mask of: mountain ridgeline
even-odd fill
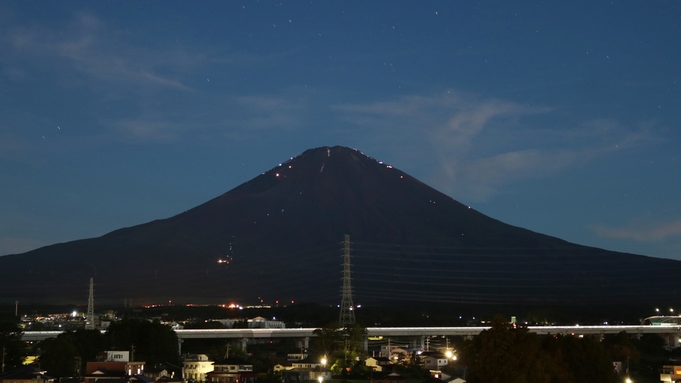
[[[352,278],[355,302],[402,302],[409,301],[478,304],[615,303],[639,303],[677,301],[681,262],[586,247],[502,223],[456,201],[395,168],[352,149],[337,146],[312,149],[203,204],[172,217],[118,230],[99,237],[48,246],[25,253],[0,257],[0,299],[60,303],[86,302],[89,278],[94,276],[97,301],[148,303],[178,302],[185,303],[266,303],[300,301],[339,303],[344,234],[351,236]]]

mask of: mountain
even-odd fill
[[[385,301],[415,301],[490,304],[568,302],[584,303],[663,302],[678,300],[680,262],[586,247],[502,223],[456,201],[395,168],[352,149],[337,146],[312,149],[203,204],[172,217],[118,230],[100,237],[47,246],[33,251],[0,257],[0,301],[87,302],[89,277],[95,279],[95,299],[99,301],[146,303],[180,302],[185,303],[241,303],[307,301],[337,304],[340,300],[344,235],[349,235],[355,303]]]

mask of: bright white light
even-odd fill
[[[76,318],[75,317],[77,316],[77,312],[75,311],[72,312],[72,317]]]

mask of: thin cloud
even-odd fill
[[[59,66],[59,60],[68,60],[71,65],[66,68],[100,81],[107,81],[145,83],[156,86],[192,92],[193,88],[183,83],[176,78],[160,75],[157,69],[171,65],[176,69],[189,68],[205,59],[202,55],[184,54],[176,48],[172,49],[141,47],[125,43],[123,33],[107,25],[94,15],[83,12],[75,13],[72,19],[66,22],[58,32],[44,27],[15,27],[5,40],[5,53],[9,56],[4,61],[29,57],[34,60],[40,57],[45,58],[37,62],[49,63]],[[62,70],[60,76],[66,76],[67,71]]]
[[[134,140],[139,141],[162,141],[164,142],[175,141],[179,139],[184,128],[180,125],[161,120],[155,120],[142,118],[142,119],[119,120],[112,123],[113,130],[122,133],[123,137],[130,137]]]
[[[450,179],[456,178],[458,184],[467,185],[466,189],[467,197],[475,201],[483,201],[497,193],[503,185],[523,179],[542,177],[557,173],[565,169],[586,163],[595,157],[598,153],[594,151],[571,151],[567,150],[553,151],[534,149],[530,149],[503,153],[493,156],[455,164],[451,169],[447,169],[446,173],[451,175]],[[449,163],[443,163],[443,169],[452,165]]]
[[[100,120],[100,123],[113,133],[116,140],[135,142],[158,142],[165,143],[194,138],[205,142],[219,140],[242,141],[279,133],[284,133],[306,128],[305,111],[310,108],[305,97],[291,97],[286,99],[274,97],[254,96],[229,96],[207,99],[201,108],[190,107],[186,109],[182,106],[169,113],[147,111],[135,117],[112,120]]]
[[[331,109],[340,113],[343,120],[354,126],[362,128],[362,134],[371,134],[378,147],[388,141],[406,162],[419,161],[418,167],[432,169],[427,181],[439,189],[459,198],[475,201],[484,201],[498,193],[507,184],[526,179],[549,176],[574,167],[583,166],[599,157],[655,139],[648,124],[632,130],[611,119],[594,119],[571,125],[567,122],[562,126],[545,126],[531,120],[536,116],[554,113],[554,108],[547,106],[529,106],[502,99],[484,98],[452,91],[440,95],[403,97],[395,100],[361,104],[336,105]],[[432,153],[422,158],[406,157],[415,151]],[[426,158],[435,159],[436,163],[428,163]]]
[[[615,228],[604,226],[592,226],[591,230],[600,237],[618,239],[630,239],[643,242],[660,241],[670,237],[681,236],[681,220],[677,220],[671,222],[661,223],[654,225],[640,225],[621,228]]]

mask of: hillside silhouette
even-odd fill
[[[199,206],[172,217],[114,231],[100,237],[47,246],[25,253],[0,257],[0,301],[86,302],[90,276],[95,278],[95,296],[98,301],[145,303],[228,303],[232,301],[247,303],[305,301],[336,304],[340,301],[343,237],[350,234],[355,302],[387,302],[416,301],[489,304],[530,303],[640,303],[676,300],[680,262],[582,246],[500,222],[464,205],[395,168],[347,147],[314,148]]]

